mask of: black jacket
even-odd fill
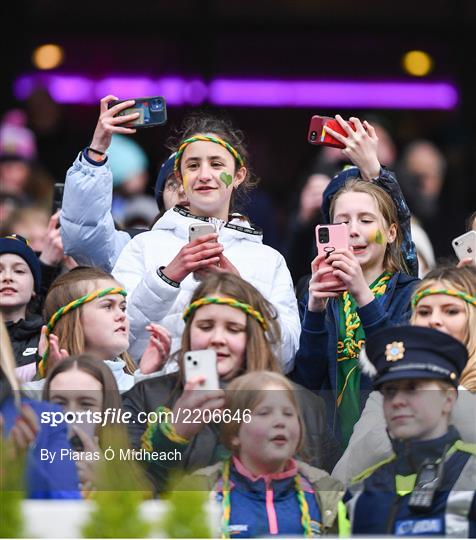
[[[325,470],[330,473],[341,454],[341,447],[326,424],[326,414],[324,401],[308,390],[294,383],[297,398],[302,412],[302,423],[305,428],[305,442],[299,457],[311,465]],[[182,392],[177,373],[148,379],[140,382],[122,396],[124,408],[133,414],[128,426],[130,439],[134,448],[141,448],[141,437],[148,425],[139,421],[138,414],[143,411],[150,412],[162,405],[172,409]],[[225,450],[219,443],[219,424],[209,423],[184,447],[178,446],[182,456],[180,462],[166,463],[160,461],[150,463],[149,471],[158,490],[162,490],[170,471],[174,468],[178,468],[188,473],[213,464],[223,459]],[[170,451],[175,444],[161,436],[160,448],[154,448],[155,451]]]
[[[15,359],[17,366],[22,366],[36,361],[37,357],[37,352],[43,321],[42,317],[35,314],[30,314],[26,319],[22,319],[15,323],[11,321],[5,323],[11,341]]]

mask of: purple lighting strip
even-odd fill
[[[38,73],[19,77],[14,84],[14,93],[19,100],[27,98],[36,86],[46,87],[58,103],[96,104],[102,96],[115,93],[121,100],[130,97],[161,95],[172,105],[199,105],[205,102],[221,106],[272,107],[301,107],[344,108],[440,109],[447,110],[454,109],[458,104],[459,98],[456,86],[448,82],[326,81],[305,81],[226,79],[217,78],[207,83],[197,78],[167,77],[156,79],[143,76],[113,76],[97,80],[81,75],[67,75]]]
[[[219,105],[289,107],[323,107],[356,108],[435,109],[452,109],[458,104],[458,92],[453,84],[441,82],[371,82],[347,81],[282,81],[217,79],[210,84],[210,102]]]

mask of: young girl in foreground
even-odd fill
[[[111,275],[97,268],[79,267],[57,278],[52,285],[45,300],[45,320],[49,322],[43,329],[43,352],[38,368],[40,377],[44,377],[54,364],[70,355],[86,353],[93,355],[104,361],[113,373],[120,391],[123,392],[131,388],[134,383],[134,364],[126,354],[129,344],[129,323],[125,312],[126,300],[126,292]],[[24,390],[41,390],[44,380],[24,384]]]
[[[348,442],[354,425],[359,416],[371,387],[370,379],[361,373],[358,362],[359,353],[367,337],[378,329],[408,321],[410,314],[410,299],[415,280],[406,273],[406,265],[401,252],[402,235],[395,204],[387,192],[375,184],[358,179],[348,180],[334,196],[330,208],[331,223],[347,223],[349,250],[336,250],[325,260],[332,268],[332,275],[338,285],[346,287],[344,293],[331,292],[332,287],[321,279],[329,269],[318,269],[326,254],[321,254],[312,262],[312,277],[309,284],[309,294],[305,301],[300,347],[296,357],[295,380],[311,389],[326,391],[330,410],[335,412],[332,422],[335,426],[337,418],[344,445]]]
[[[294,387],[290,381],[280,374],[262,371],[239,376],[227,387],[225,408],[230,410],[231,418],[241,417],[221,426],[223,444],[233,453],[231,458],[196,472],[195,476],[205,481],[209,489],[215,489],[216,498],[222,504],[222,537],[258,537],[271,535],[316,536],[328,532],[335,532],[338,502],[342,495],[342,485],[333,479],[325,472],[294,459],[303,443],[304,427]]]
[[[130,296],[127,309],[131,324],[131,355],[137,361],[146,349],[148,337],[145,327],[152,320],[166,327],[172,335],[171,352],[175,353],[179,348],[183,327],[182,314],[204,273],[230,272],[248,281],[260,291],[263,296],[275,306],[281,331],[280,354],[279,359],[285,372],[291,371],[299,338],[299,316],[291,277],[282,254],[264,244],[261,231],[255,230],[244,216],[235,213],[234,202],[236,196],[252,187],[253,181],[243,135],[228,122],[221,119],[202,114],[189,116],[173,148],[177,152],[175,156],[175,175],[182,185],[190,205],[189,209],[177,206],[167,211],[155,224],[152,229],[133,238],[122,251],[112,273],[125,287]],[[190,241],[189,226],[205,223],[212,225],[215,231]],[[167,372],[177,370],[177,363],[171,362],[166,368]]]

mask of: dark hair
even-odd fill
[[[473,223],[476,218],[476,211],[475,211],[467,218],[466,225],[466,229],[467,231],[471,231],[472,229]]]
[[[186,116],[181,126],[167,141],[167,146],[172,152],[177,151],[183,141],[188,138],[198,134],[215,134],[231,145],[239,153],[243,160],[243,165],[248,170],[245,179],[240,185],[237,191],[241,196],[245,195],[254,188],[258,184],[259,180],[250,168],[249,159],[249,154],[245,144],[245,137],[244,133],[233,125],[230,119],[223,116],[215,116],[203,111],[198,111]],[[232,197],[230,209],[234,211],[234,197]],[[235,171],[239,164],[235,159]]]

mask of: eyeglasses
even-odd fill
[[[164,189],[165,190],[163,191],[168,190],[166,191],[177,192],[181,185],[182,184],[175,179],[175,178],[171,178],[171,179],[166,181]]]

